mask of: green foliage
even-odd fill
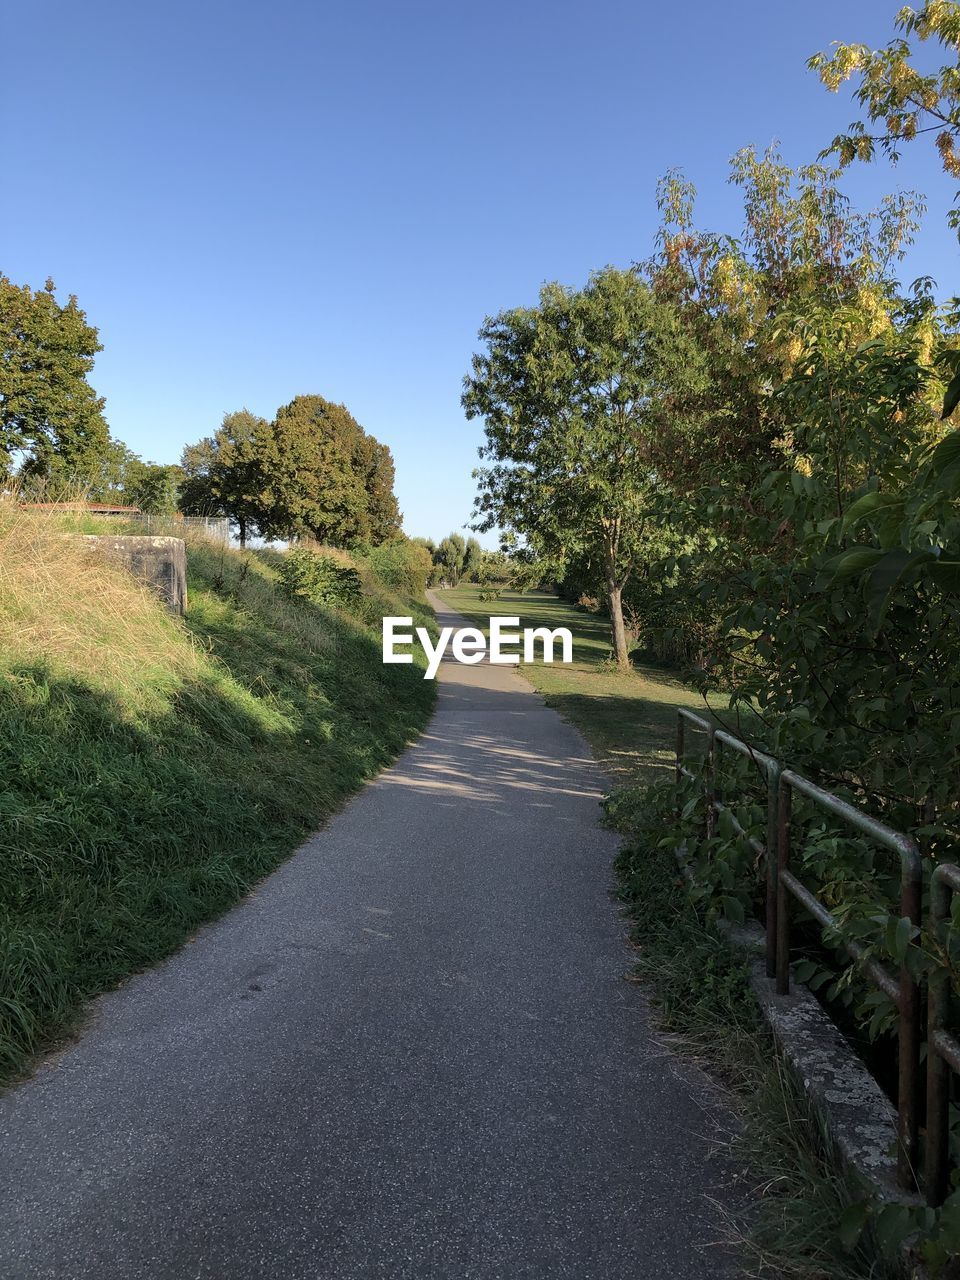
[[[318,396],[300,396],[281,408],[272,424],[244,410],[226,415],[217,434],[183,450],[179,506],[183,514],[228,516],[237,527],[242,546],[249,535],[258,533],[268,538],[311,537],[324,544],[341,547],[376,546],[400,534],[400,514],[393,490],[394,468],[390,450],[364,431],[344,406],[331,403]]]
[[[183,477],[179,495],[179,508],[185,515],[206,516],[227,516],[237,527],[241,546],[245,545],[248,535],[266,531],[269,520],[270,500],[269,495],[272,430],[267,422],[245,409],[225,415],[221,426],[214,435],[184,449],[181,461]]]
[[[148,514],[171,514],[177,510],[178,495],[183,473],[180,467],[172,465],[160,465],[143,461],[134,455],[129,460],[124,470],[122,482],[124,495],[128,502]]]
[[[660,960],[648,954],[664,947],[663,922],[649,923],[658,906],[651,898],[651,865],[658,866],[674,897],[668,909],[683,915],[683,900],[695,912],[702,934],[687,938],[683,952],[715,954],[714,931],[720,919],[740,925],[748,914],[761,916],[763,900],[762,870],[747,840],[765,840],[766,808],[762,779],[749,761],[740,756],[722,761],[717,787],[731,807],[720,815],[713,837],[705,839],[702,773],[677,786],[673,779],[614,793],[605,804],[608,821],[630,837],[620,861],[624,897],[644,923],[642,936],[648,952],[645,968],[665,995],[668,1017],[689,1026],[691,993],[674,994],[660,971]],[[794,808],[793,871],[840,920],[839,930],[824,931],[823,938],[794,903],[793,939],[805,939],[815,957],[797,961],[794,973],[860,1032],[861,1040],[892,1043],[897,1011],[887,996],[858,978],[858,969],[840,961],[840,938],[862,944],[865,959],[878,960],[894,972],[908,957],[909,944],[919,940],[924,950],[916,954],[917,972],[947,962],[955,974],[960,953],[960,909],[939,938],[920,938],[907,919],[898,919],[899,865],[896,859],[841,827],[797,796]],[[891,1260],[908,1237],[916,1237],[921,1255],[938,1271],[953,1254],[960,1229],[960,1189],[938,1210],[875,1202],[852,1185],[843,1189],[850,1202],[832,1219],[824,1246],[842,1256],[875,1254]],[[695,998],[697,1008],[714,1006],[709,974]],[[760,1235],[775,1248],[784,1244],[762,1224]],[[672,875],[677,850],[681,851],[685,876]],[[957,1116],[953,1134],[956,1154],[960,1155],[960,1120]],[[658,899],[665,897],[662,883],[654,892]]]
[[[682,415],[682,392],[697,384],[700,354],[678,323],[673,307],[660,302],[636,272],[608,269],[594,274],[585,288],[576,292],[553,283],[542,288],[538,307],[510,309],[487,321],[480,333],[487,351],[474,357],[472,375],[465,379],[463,403],[467,416],[483,418],[486,441],[480,455],[488,464],[477,472],[480,490],[476,505],[478,528],[489,529],[497,525],[524,538],[537,553],[563,558],[573,552],[590,551],[602,563],[616,658],[622,667],[629,665],[620,596],[644,550],[644,539],[652,520],[653,461],[656,438],[666,414]]]
[[[393,490],[394,466],[390,449],[365,432],[346,408],[316,395],[299,396],[278,410],[270,432],[265,467],[266,484],[265,511],[260,530],[268,536],[308,535],[323,543],[344,548],[362,544],[377,545],[397,535],[400,528],[400,513]]]
[[[313,604],[355,611],[362,597],[362,581],[356,569],[329,556],[303,548],[293,547],[283,555],[278,571],[279,584],[288,597],[306,599]]]
[[[921,201],[901,194],[868,213],[857,212],[841,192],[838,173],[818,163],[792,172],[774,151],[760,157],[750,148],[734,157],[732,179],[743,191],[744,223],[737,237],[701,232],[694,223],[692,187],[672,173],[660,188],[665,227],[641,282],[676,341],[698,351],[695,374],[633,348],[625,351],[637,389],[645,370],[656,372],[655,412],[629,420],[643,468],[619,468],[607,487],[591,484],[592,443],[618,461],[617,436],[592,417],[589,437],[576,437],[601,376],[576,384],[577,362],[591,350],[571,297],[547,291],[538,310],[502,313],[484,329],[490,354],[477,358],[464,403],[487,423],[487,469],[481,472],[480,513],[527,538],[529,559],[547,546],[561,559],[567,598],[610,596],[610,552],[577,523],[617,489],[617,509],[637,514],[623,614],[642,651],[685,660],[704,694],[728,703],[721,715],[782,761],[921,841],[927,874],[960,843],[960,513],[960,432],[944,433],[960,387],[955,317],[937,307],[925,280],[906,293],[895,280],[896,265],[917,227]],[[895,971],[906,957],[918,975],[945,966],[960,996],[960,909],[939,937],[919,937],[901,914],[896,860],[797,801],[794,870],[838,919],[826,936],[796,917],[811,980],[882,1061],[896,1010],[840,956],[840,939],[853,940]],[[763,838],[766,818],[764,789],[745,762],[725,764],[723,786],[730,803],[707,841],[698,794],[669,782],[638,802],[662,818],[658,839],[686,842],[692,901],[707,924],[763,912],[757,858],[737,828]],[[566,296],[569,304],[557,337],[547,321]],[[663,818],[680,798],[680,819]]]
[[[103,415],[104,400],[96,395],[87,380],[97,352],[102,349],[96,329],[89,325],[74,296],[62,305],[56,299],[52,279],[42,291],[16,285],[0,274],[0,478],[9,471],[14,455],[24,451],[23,479],[34,485],[71,487],[97,479],[109,448],[109,431]]]
[[[434,554],[434,563],[439,571],[440,580],[451,586],[456,586],[464,573],[467,549],[466,542],[460,534],[454,532],[442,539],[438,545]]]
[[[431,553],[421,541],[409,539],[401,536],[389,540],[370,550],[365,557],[365,562],[376,576],[391,589],[416,598],[422,597],[430,577],[433,565]]]

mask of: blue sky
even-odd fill
[[[666,168],[679,165],[698,185],[700,224],[731,231],[739,225],[737,193],[726,184],[727,162],[737,147],[779,139],[788,162],[807,163],[856,114],[847,90],[831,96],[805,68],[806,56],[837,39],[884,43],[899,0],[655,4],[624,0],[340,1],[169,0],[151,4],[33,1],[7,8],[0,25],[4,54],[0,112],[5,197],[0,204],[0,272],[37,286],[52,274],[61,293],[76,293],[105,343],[91,381],[104,396],[113,433],[152,461],[177,461],[183,445],[215,430],[224,412],[245,406],[267,417],[297,393],[317,393],[343,403],[395,453],[399,498],[408,533],[441,535],[469,520],[480,425],[464,420],[458,398],[482,318],[507,306],[533,302],[543,280],[580,284],[594,267],[627,264],[648,254],[656,227],[655,184]],[[930,197],[925,232],[904,268],[905,277],[931,273],[946,294],[956,290],[956,242],[943,223],[952,193],[930,147],[917,143],[895,171],[884,163],[852,171],[847,188],[864,205],[897,186],[919,188]]]

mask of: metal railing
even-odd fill
[[[914,840],[878,822],[846,802],[787,769],[780,774],[779,786],[776,882],[776,988],[779,995],[789,993],[790,923],[787,899],[788,893],[825,929],[833,931],[846,955],[860,965],[861,974],[889,997],[898,1010],[898,1182],[908,1190],[914,1186],[918,1147],[918,1090],[920,1051],[920,987],[909,966],[910,948],[914,946],[912,936],[896,978],[867,954],[867,949],[857,941],[843,938],[838,921],[790,870],[792,797],[795,791],[871,839],[899,855],[901,867],[900,918],[907,917],[914,928],[920,925],[922,881],[920,853]]]
[[[790,897],[824,928],[830,930],[847,956],[859,964],[863,975],[891,999],[898,1013],[898,1181],[907,1191],[916,1188],[920,1099],[921,999],[916,956],[922,907],[922,863],[918,845],[911,837],[871,818],[852,805],[782,766],[774,759],[688,710],[678,709],[676,777],[694,780],[699,776],[686,766],[686,729],[691,726],[707,736],[703,775],[704,833],[709,838],[714,833],[716,816],[725,810],[734,830],[765,864],[766,900],[766,970],[780,994],[788,994],[790,982]],[[910,921],[911,932],[896,976],[872,957],[863,943],[843,937],[841,924],[791,870],[793,797],[795,793],[898,856],[900,864],[900,916]],[[960,1043],[944,1030],[950,998],[945,970],[931,980],[925,1185],[929,1203],[938,1205],[945,1194],[948,1158],[949,1071],[960,1071]],[[752,760],[766,782],[767,816],[765,843],[748,834],[717,792],[724,747]],[[947,917],[950,893],[960,891],[960,869],[944,864],[935,870],[930,924],[933,930]]]

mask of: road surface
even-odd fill
[[[81,1039],[0,1100],[0,1275],[6,1280],[196,1280],[467,1280],[694,1280],[735,1275],[715,1203],[736,1200],[731,1171],[717,1147],[728,1121],[709,1081],[659,1040],[640,992],[623,978],[630,964],[624,925],[609,894],[616,838],[597,825],[604,779],[584,742],[512,669],[447,662],[442,665],[439,709],[424,736],[237,909],[202,932],[174,958],[99,1000]],[[438,603],[444,625],[465,625]]]

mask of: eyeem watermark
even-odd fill
[[[383,618],[383,663],[388,664],[409,664],[413,662],[412,652],[397,652],[397,646],[411,646],[418,640],[428,660],[424,679],[434,679],[444,654],[449,646],[454,659],[462,664],[472,665],[482,662],[488,654],[487,640],[483,632],[476,628],[442,627],[436,646],[425,628],[418,626],[413,634],[411,617],[390,616]],[[507,628],[519,628],[520,617],[490,617],[489,636],[489,662],[500,665],[515,665],[519,663],[521,643],[523,662],[536,661],[538,641],[542,646],[542,660],[548,663],[554,661],[554,647],[559,642],[561,649],[561,662],[572,662],[572,634],[567,628],[549,629],[545,627],[525,628],[522,633]],[[515,646],[516,652],[505,651]]]

